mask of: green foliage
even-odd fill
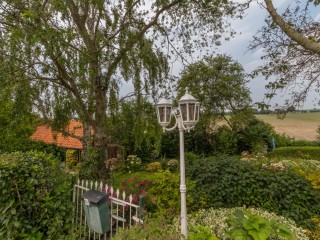
[[[277,148],[273,151],[269,153],[268,152],[268,157],[273,158],[296,158],[305,159],[320,160],[320,147],[314,146],[301,146],[294,147],[296,146],[292,147],[283,147]]]
[[[147,165],[145,170],[147,171],[154,172],[158,172],[162,170],[162,167],[160,162],[154,162],[150,163]]]
[[[178,156],[179,152],[179,133],[178,129],[175,129],[175,130],[168,132],[164,133],[161,140],[161,144],[160,153],[163,157],[168,158],[174,158]]]
[[[188,240],[219,240],[215,235],[211,233],[211,229],[208,227],[204,227],[200,225],[196,225],[198,226],[192,226],[189,233]]]
[[[196,99],[200,101],[205,115],[209,117],[213,115],[224,115],[230,110],[242,109],[248,107],[251,101],[249,89],[245,85],[249,81],[245,79],[245,75],[243,67],[229,56],[225,55],[219,55],[213,58],[206,57],[203,60],[190,65],[186,69],[182,74],[181,78],[178,82],[178,97],[182,96],[187,86]]]
[[[81,163],[79,165],[78,163],[79,169],[79,177],[80,179],[93,180],[98,180],[99,178],[99,166],[98,155],[97,151],[92,148],[89,148],[87,152],[84,156]],[[103,166],[101,167],[105,167],[107,166]]]
[[[152,151],[159,152],[161,137],[161,128],[157,122],[157,119],[154,107],[150,102],[143,98],[139,104],[132,100],[124,101],[120,104],[119,109],[113,113],[107,120],[106,126],[110,137],[112,141],[124,146],[129,154],[138,155],[141,157],[142,161],[150,161]]]
[[[302,226],[311,228],[312,226],[310,219],[313,215],[320,216],[320,192],[314,189],[308,180],[292,171],[288,170],[267,169],[252,165],[251,163],[234,158],[219,155],[221,156],[200,159],[192,165],[187,165],[187,176],[191,179],[197,182],[197,190],[204,193],[208,198],[207,207],[225,207],[246,206],[263,208],[270,211],[292,219]]]
[[[33,152],[22,153],[16,152],[17,153],[5,154],[0,155],[0,175],[2,183],[0,187],[0,210],[1,214],[0,219],[0,239],[42,239],[42,237],[46,239],[60,239],[65,235],[67,235],[71,227],[72,212],[71,197],[71,180],[60,169],[60,162],[53,158],[52,155],[47,155],[43,153]]]
[[[248,211],[243,211],[236,209],[232,217],[227,220],[227,221],[231,228],[228,232],[228,236],[232,239],[255,240],[266,240],[271,238],[271,236],[278,236],[282,238],[291,240],[296,239],[291,232],[286,226],[275,221],[270,221],[263,217],[257,214],[253,214]]]
[[[143,225],[137,225],[133,227],[129,228],[131,229],[125,228],[126,229],[119,228],[119,232],[112,238],[115,240],[140,240],[144,239],[153,240],[159,240],[163,239],[170,240],[177,240],[181,239],[178,234],[169,232],[167,227],[169,227],[167,223],[166,218],[159,216],[161,217],[154,218],[150,218],[145,221],[144,221]]]
[[[185,155],[185,160],[187,165],[193,165],[195,162],[196,161],[199,159],[199,156],[192,152],[186,152]]]
[[[66,152],[66,167],[69,169],[71,169],[77,165],[78,161],[78,150],[72,149],[67,149]]]

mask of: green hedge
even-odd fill
[[[224,156],[217,156],[199,160],[187,165],[187,175],[191,180],[196,180],[197,184],[198,195],[206,197],[206,207],[223,208],[227,208],[239,206],[258,207],[294,220],[300,226],[312,228],[311,216],[320,216],[320,192],[312,187],[311,183],[303,177],[292,171],[287,170],[265,169],[235,158]]]
[[[0,188],[0,239],[63,239],[68,234],[71,227],[72,214],[71,195],[71,182],[69,177],[60,170],[60,161],[45,153],[31,152],[23,153],[17,152],[15,153],[7,153],[0,155],[0,177],[1,181]]]
[[[293,146],[291,147],[283,147],[277,148],[273,151],[269,153],[268,152],[268,157],[273,158],[294,158],[305,159],[320,160],[320,147],[314,146]]]
[[[43,152],[48,154],[52,154],[53,156],[57,158],[61,161],[65,161],[66,149],[62,147],[59,147],[54,144],[48,144],[44,142],[40,141],[22,140],[18,144],[16,143],[12,145],[12,143],[8,143],[9,146],[1,146],[0,144],[0,155],[1,153],[16,152],[23,152],[34,151]]]

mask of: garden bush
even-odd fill
[[[0,239],[42,239],[63,239],[71,227],[72,214],[71,195],[71,179],[60,170],[60,162],[51,155],[46,155],[45,153],[31,152],[24,153],[16,152],[17,153],[4,154],[0,155],[0,176],[1,180],[0,189],[0,226]]]
[[[180,189],[179,191],[180,178],[178,173],[173,173],[168,170],[164,170],[166,171],[153,173],[154,172],[139,172],[123,175],[117,175],[116,178],[115,186],[120,188],[121,191],[125,191],[127,195],[132,194],[136,200],[140,194],[145,197],[145,207],[147,211],[152,214],[160,214],[170,219],[180,212]],[[203,200],[205,195],[199,196],[199,191],[195,187],[196,183],[186,178],[187,184],[187,205],[190,210],[199,208],[205,206],[206,201]],[[119,184],[119,179],[121,183]]]
[[[238,148],[240,153],[244,151],[255,152],[263,152],[272,149],[272,138],[275,134],[275,131],[272,125],[264,122],[265,121],[260,120],[255,117],[255,118],[251,119],[248,121],[243,129],[238,130]]]
[[[166,166],[165,167],[171,171],[169,172],[177,172],[179,168],[179,161],[175,159],[172,159],[166,162]]]
[[[316,160],[295,159],[292,159],[288,160],[283,160],[271,163],[268,164],[270,166],[280,166],[288,168],[290,168],[296,172],[296,173],[301,175],[303,176],[312,184],[313,188],[318,189],[320,190],[320,177],[319,179],[320,173],[320,161]]]
[[[292,147],[283,147],[277,148],[273,151],[268,153],[267,157],[272,158],[294,158],[307,159],[320,160],[320,147],[314,146],[303,146],[297,147],[299,146],[294,146]]]
[[[137,157],[139,156],[133,155],[128,155],[126,160],[125,163],[127,172],[130,173],[140,171],[142,167],[141,165],[142,163],[141,158]]]
[[[238,153],[238,143],[237,134],[229,127],[225,125],[219,127],[215,133],[213,134],[212,138],[215,144],[214,145],[214,149],[217,151],[225,154],[234,155]]]
[[[169,227],[168,222],[167,224],[166,220],[167,219],[162,216],[158,216],[157,218],[150,218],[145,221],[143,225],[137,225],[128,229],[129,228],[123,229],[120,228],[118,233],[112,238],[115,240],[140,240],[144,239],[153,240],[160,240],[164,239],[169,240],[177,240],[181,239],[177,233],[172,233],[168,231]]]
[[[63,161],[65,161],[66,149],[62,147],[57,146],[54,144],[48,144],[44,142],[40,141],[32,141],[28,139],[26,139],[21,141],[20,140],[19,144],[12,144],[14,145],[9,147],[9,146],[2,149],[0,145],[0,152],[14,152],[18,151],[23,152],[34,151],[43,152],[49,154],[51,154],[62,162]],[[9,145],[13,143],[7,143]]]
[[[169,219],[173,217],[180,212],[180,194],[179,187],[180,179],[179,174],[173,173],[167,170],[159,173],[155,173],[148,188],[146,188],[147,192],[146,205],[148,212],[164,215]],[[187,206],[190,207],[193,205],[194,201],[193,196],[196,195],[195,182],[187,179]]]
[[[160,162],[153,162],[151,163],[150,163],[147,165],[145,170],[151,172],[158,172],[162,170],[162,167]]]
[[[312,228],[311,216],[320,216],[320,195],[318,190],[312,188],[311,183],[302,176],[290,170],[283,170],[271,168],[262,168],[245,161],[240,160],[236,158],[224,156],[217,156],[198,160],[191,166],[187,164],[187,175],[191,180],[196,180],[197,184],[196,188],[200,192],[204,193],[207,198],[206,206],[218,208],[223,207],[227,208],[239,206],[259,207],[294,220],[301,226]]]

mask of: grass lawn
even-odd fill
[[[308,113],[288,113],[284,119],[278,119],[276,115],[271,114],[261,115],[255,115],[260,119],[274,126],[276,131],[279,133],[283,133],[298,140],[307,140],[312,141],[317,139],[317,129],[320,124],[320,112],[312,112]]]

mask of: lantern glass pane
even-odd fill
[[[161,122],[165,122],[165,107],[160,107],[158,108],[159,118],[160,123]]]
[[[189,121],[194,121],[195,119],[195,103],[189,103],[188,108],[189,106]]]
[[[180,108],[182,119],[182,121],[187,121],[187,104],[185,103],[181,104],[180,103]]]
[[[166,107],[166,122],[170,122],[171,112],[171,107]]]
[[[198,121],[199,111],[199,104],[197,104],[196,107],[195,120],[196,121]]]

